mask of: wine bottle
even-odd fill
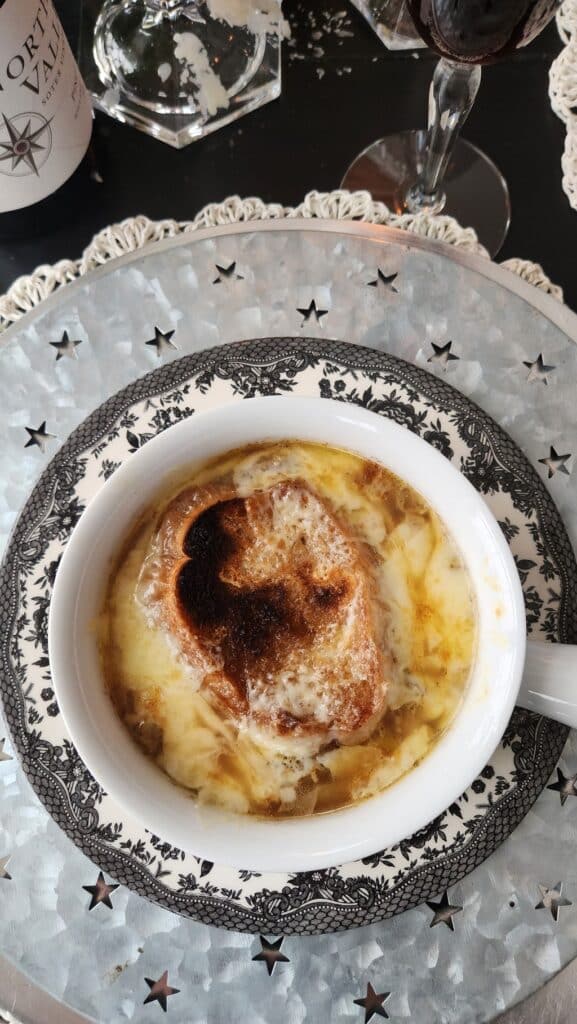
[[[51,0],[0,0],[0,238],[22,237],[48,230],[77,208],[90,174],[90,156],[88,152],[92,130],[92,111],[90,98]]]

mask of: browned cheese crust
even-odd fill
[[[390,667],[383,643],[386,613],[377,602],[369,555],[323,500],[301,480],[288,480],[244,498],[225,484],[189,487],[172,500],[159,521],[142,575],[146,604],[153,619],[171,634],[184,658],[203,673],[202,693],[220,712],[240,723],[250,721],[270,734],[288,737],[317,737],[324,743],[356,743],[370,735],[384,713]]]

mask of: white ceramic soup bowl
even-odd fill
[[[55,693],[68,730],[83,760],[107,793],[149,830],[176,846],[218,863],[264,871],[299,871],[327,867],[363,857],[406,838],[438,815],[466,789],[488,760],[502,736],[519,693],[526,652],[524,601],[515,564],[495,519],[477,492],[442,455],[409,431],[380,416],[348,404],[315,398],[274,397],[235,402],[182,421],[144,445],[105,483],[82,516],[67,545],[56,578],[49,618],[49,653]],[[451,726],[423,761],[383,793],[346,809],[299,819],[263,820],[198,805],[139,750],[119,720],[104,686],[93,622],[100,609],[112,564],[128,531],[168,476],[250,442],[297,438],[344,448],[385,465],[415,488],[440,515],[464,556],[474,590],[478,617],[477,651],[466,695]]]

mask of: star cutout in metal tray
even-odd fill
[[[451,349],[453,343],[450,341],[443,345],[439,345],[433,342],[432,341],[433,354],[429,357],[428,362],[431,363],[438,362],[445,369],[450,361],[457,361],[460,357],[452,353]]]
[[[110,909],[114,909],[109,895],[119,888],[119,884],[110,884],[106,883],[102,871],[100,871],[96,882],[93,886],[84,885],[82,888],[86,891],[91,894],[91,901],[88,909],[90,911],[99,904],[102,903]]]
[[[527,376],[527,382],[531,383],[539,381],[548,386],[548,376],[557,368],[553,365],[549,365],[545,364],[541,352],[537,357],[534,361],[524,361],[523,365],[529,369],[529,373]]]
[[[389,1016],[384,1008],[383,1004],[390,997],[390,992],[376,993],[371,983],[367,983],[366,997],[353,1000],[354,1004],[365,1009],[365,1015],[364,1020],[365,1024],[369,1024],[375,1014],[387,1020]]]
[[[548,457],[539,460],[539,463],[544,465],[548,471],[548,479],[551,479],[558,471],[569,476],[571,471],[567,468],[567,464],[572,457],[572,453],[558,454],[554,447],[550,445],[550,453]]]
[[[65,330],[60,341],[54,342],[50,342],[50,344],[56,351],[56,359],[57,363],[61,358],[66,358],[75,360],[79,358],[76,349],[83,342],[79,339],[74,340],[69,337],[68,331]]]
[[[233,261],[226,267],[215,263],[215,268],[217,272],[217,277],[213,280],[212,284],[218,284],[226,280],[244,280],[244,277],[236,271],[236,261]]]
[[[145,977],[145,981],[151,990],[142,1005],[145,1005],[157,1001],[165,1012],[167,1012],[167,999],[172,995],[178,994],[180,990],[168,985],[168,972],[166,969],[157,981]]]
[[[563,807],[569,796],[577,796],[577,774],[572,776],[566,777],[560,768],[557,768],[557,774],[558,778],[556,783],[550,784],[546,789],[560,793],[560,802]]]
[[[276,964],[282,962],[290,962],[289,958],[281,952],[281,947],[284,940],[282,937],[272,943],[262,936],[260,936],[261,948],[261,952],[252,958],[255,962],[262,961],[266,963],[268,975],[271,976]]]
[[[29,436],[29,439],[24,446],[26,448],[34,446],[38,447],[43,452],[45,452],[47,443],[51,440],[55,439],[56,435],[49,433],[46,429],[46,421],[43,421],[38,428],[24,427]]]
[[[377,270],[377,278],[368,282],[367,283],[369,287],[373,287],[379,290],[383,289],[398,294],[398,289],[393,285],[398,275],[398,273],[387,275],[379,268]]]
[[[303,325],[309,321],[313,316],[316,322],[322,326],[322,318],[328,314],[328,311],[317,307],[316,301],[314,299],[310,302],[308,307],[297,307],[297,311],[303,318]]]
[[[559,921],[558,920],[560,908],[565,907],[572,906],[572,902],[562,896],[562,891],[563,883],[559,882],[551,888],[545,886],[539,885],[539,890],[541,895],[541,899],[534,909],[549,909],[555,922]]]
[[[0,762],[8,761],[13,760],[13,757],[4,750],[4,746],[6,742],[5,738],[0,739]]]
[[[171,340],[176,330],[172,330],[165,332],[161,331],[156,325],[154,329],[155,333],[154,338],[146,342],[146,345],[156,349],[156,353],[159,358],[166,351],[177,350],[178,346],[174,344]]]
[[[434,912],[434,916],[430,923],[430,928],[442,923],[446,924],[452,932],[454,929],[453,916],[463,910],[462,906],[450,904],[446,891],[439,902],[429,901],[427,903],[428,908]]]

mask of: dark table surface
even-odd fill
[[[94,140],[102,183],[94,188],[91,203],[82,216],[46,236],[0,245],[0,293],[16,278],[41,263],[77,257],[98,229],[141,212],[152,218],[190,219],[203,205],[236,194],[289,204],[299,203],[307,191],[337,189],[350,160],[374,139],[391,132],[423,126],[434,57],[426,51],[390,53],[352,7],[341,0],[311,0],[311,4],[284,0],[296,45],[284,48],[282,98],[180,152],[100,114],[96,118]],[[548,94],[548,69],[561,44],[553,24],[530,47],[498,66],[484,69],[481,91],[463,134],[491,155],[509,181],[514,219],[499,259],[516,256],[539,261],[552,279],[564,288],[567,303],[577,310],[577,281],[574,254],[577,237],[577,213],[572,211],[561,186],[561,158],[565,128],[551,110]],[[352,37],[325,33],[320,44],[325,54],[318,59],[311,56],[308,17],[312,8],[319,24],[326,23],[327,12],[348,9]],[[72,42],[78,33],[78,0],[55,0]]]

